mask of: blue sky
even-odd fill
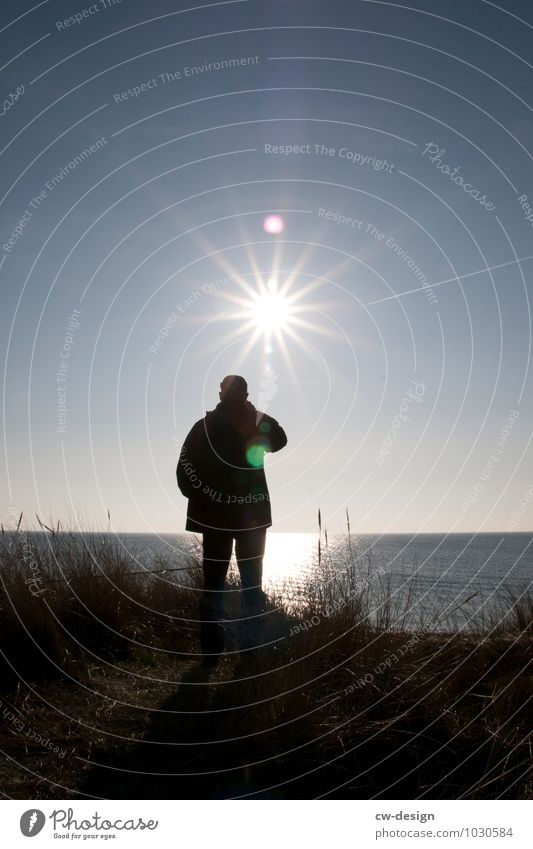
[[[185,503],[175,485],[176,453],[191,425],[217,402],[218,384],[225,373],[240,372],[248,379],[251,399],[284,424],[289,446],[267,462],[276,531],[313,531],[319,506],[331,532],[343,531],[346,508],[355,532],[532,530],[533,510],[523,496],[531,488],[531,311],[533,252],[532,14],[526,2],[450,4],[440,0],[401,6],[393,2],[238,2],[218,3],[64,2],[2,3],[2,199],[0,210],[3,392],[2,505],[7,524],[10,509],[102,527],[108,507],[116,530],[170,532],[183,530]],[[243,318],[271,278],[292,311],[287,324],[269,344],[261,327]],[[270,235],[263,226],[269,213],[282,216],[283,232]]]

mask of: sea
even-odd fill
[[[330,608],[336,597],[340,604],[354,593],[367,592],[377,612],[389,600],[388,615],[410,627],[431,626],[437,629],[478,627],[480,623],[493,626],[509,615],[513,605],[527,598],[532,589],[533,567],[533,533],[489,533],[342,535],[327,538],[324,533],[279,533],[268,531],[263,578],[265,591],[297,609],[310,596],[329,599]],[[181,570],[184,559],[199,563],[201,554],[201,536],[183,534],[119,534],[118,540],[142,569],[152,570],[161,557]],[[182,571],[176,571],[175,580],[183,580]]]

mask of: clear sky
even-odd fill
[[[219,3],[127,0],[67,1],[4,0],[0,26],[2,66],[0,256],[3,399],[2,516],[11,525],[10,510],[103,527],[109,508],[115,530],[169,532],[183,530],[185,503],[175,484],[178,450],[191,425],[218,402],[218,383],[227,372],[246,376],[252,401],[283,423],[289,446],[267,462],[276,531],[315,530],[318,507],[330,532],[342,532],[348,508],[353,532],[533,530],[531,315],[533,252],[533,10],[527,0],[411,1],[238,0]]]

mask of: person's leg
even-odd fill
[[[245,647],[258,647],[262,642],[265,604],[266,600],[262,587],[262,581],[263,559],[266,541],[266,529],[240,531],[236,536],[236,557],[239,569],[241,582],[241,612]]]
[[[224,586],[233,548],[233,538],[231,533],[216,530],[203,532],[203,563],[204,587],[199,606],[201,622],[201,645],[203,654],[215,656],[223,652],[224,646],[224,632],[219,620],[224,617]]]

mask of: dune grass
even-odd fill
[[[44,541],[19,525],[17,532],[0,536],[0,692],[2,703],[30,724],[36,715],[52,740],[68,740],[71,757],[60,762],[52,752],[41,753],[38,780],[25,769],[23,743],[4,713],[2,741],[14,760],[2,776],[5,793],[19,797],[101,796],[105,798],[223,798],[243,796],[289,798],[531,798],[530,712],[533,600],[529,593],[501,599],[501,608],[473,626],[457,629],[452,618],[420,613],[414,623],[409,592],[397,597],[369,557],[362,558],[349,547],[319,549],[321,580],[270,598],[265,620],[265,646],[255,653],[238,652],[238,582],[231,574],[227,602],[228,653],[215,669],[206,671],[199,663],[197,608],[200,585],[200,562],[154,558],[149,571],[142,569],[112,534],[77,535],[50,526]],[[69,731],[63,713],[53,707],[57,700],[68,705]]]

